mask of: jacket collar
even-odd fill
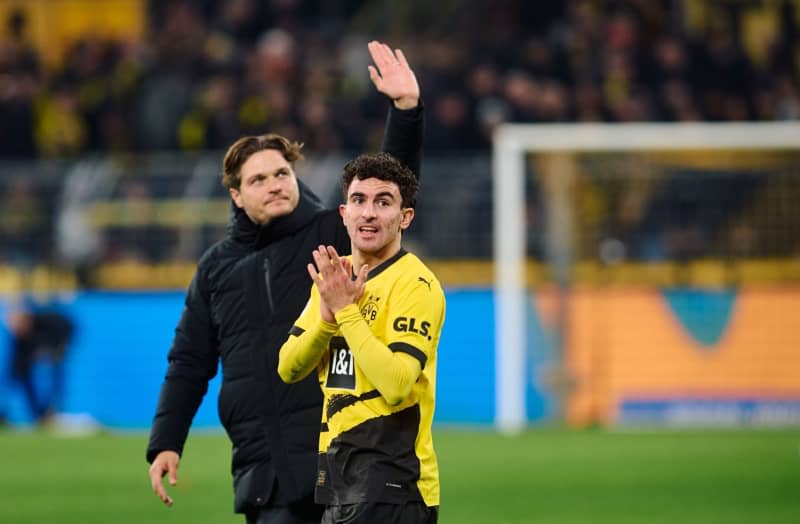
[[[244,211],[238,207],[231,200],[231,213],[227,235],[238,242],[256,248],[261,248],[301,229],[311,222],[315,216],[325,209],[318,197],[302,181],[298,180],[300,195],[298,205],[290,214],[275,219],[264,225],[254,223]]]

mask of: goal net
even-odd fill
[[[494,213],[496,424],[501,431],[516,432],[539,418],[563,421],[573,425],[639,423],[643,424],[800,424],[800,338],[794,324],[800,301],[800,123],[716,123],[638,124],[580,124],[504,125],[496,130],[493,149]]]

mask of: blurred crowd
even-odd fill
[[[33,42],[31,11],[9,10],[0,42],[0,201],[5,215],[0,227],[0,263],[33,269],[41,261],[98,264],[132,259],[152,262],[192,259],[225,231],[223,211],[217,221],[190,229],[152,223],[156,200],[185,198],[187,182],[202,163],[173,155],[180,166],[154,169],[172,173],[178,181],[171,191],[150,187],[145,166],[137,172],[128,156],[109,153],[204,152],[215,178],[223,150],[241,135],[277,132],[306,144],[306,151],[321,159],[379,148],[388,103],[369,83],[367,42],[377,38],[403,49],[419,78],[427,114],[425,179],[430,196],[409,236],[434,257],[489,257],[492,250],[490,153],[492,130],[502,122],[754,121],[800,119],[800,0],[742,2],[737,0],[569,0],[558,2],[441,0],[437,2],[378,0],[141,0],[147,22],[138,37],[110,38],[91,32],[71,40],[58,61],[46,60]],[[594,232],[581,237],[581,256],[623,252],[633,259],[672,259],[735,252],[743,256],[779,256],[800,251],[792,238],[800,221],[796,206],[775,206],[777,193],[790,202],[800,191],[795,177],[783,177],[776,184],[761,176],[711,177],[684,172],[666,184],[650,184],[632,176],[617,184],[599,178],[587,213],[581,208],[581,228]],[[102,200],[116,205],[101,234],[92,235],[78,207],[93,200],[80,197],[101,185]],[[544,203],[534,195],[528,199],[529,252],[543,259]],[[107,170],[103,184],[88,159],[102,162],[104,158],[122,159],[122,175]],[[200,196],[227,199],[217,183]],[[768,242],[755,231],[787,230]],[[742,209],[765,219],[756,223]],[[529,190],[539,191],[532,175]]]
[[[377,37],[405,50],[418,75],[429,112],[426,150],[489,150],[492,129],[500,122],[780,120],[800,118],[800,85],[796,1],[771,2],[775,28],[762,34],[748,30],[749,2],[690,2],[679,0],[572,0],[561,2],[529,2],[525,0],[412,2],[342,0],[331,2],[304,0],[166,0],[147,3],[149,23],[142,39],[110,40],[87,35],[74,41],[57,68],[45,68],[30,40],[25,10],[15,11],[6,19],[6,38],[0,44],[0,157],[72,157],[89,153],[132,151],[223,149],[241,135],[272,130],[305,142],[312,152],[371,149],[380,140],[386,103],[368,84],[366,41]],[[706,4],[699,16],[686,12],[693,4]]]

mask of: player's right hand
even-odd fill
[[[166,506],[171,507],[173,504],[173,499],[169,497],[163,485],[162,479],[166,474],[169,484],[173,486],[177,485],[177,471],[180,459],[178,452],[166,450],[159,453],[155,458],[150,466],[149,473],[152,488],[155,493],[162,501]]]

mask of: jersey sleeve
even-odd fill
[[[349,346],[358,366],[390,405],[395,405],[403,401],[410,393],[428,359],[433,356],[441,327],[444,306],[443,295],[439,294],[439,300],[425,285],[421,291],[417,286],[401,286],[392,291],[389,305],[390,321],[384,340],[379,339],[371,330],[355,305],[350,305],[337,312],[336,317],[339,327]]]
[[[406,353],[419,361],[421,369],[424,369],[428,360],[434,357],[444,319],[445,302],[443,292],[437,281],[430,274],[425,277],[410,276],[399,289],[394,290],[390,297],[388,322],[385,333],[387,346],[394,352]]]
[[[283,381],[287,383],[292,383],[300,381],[313,371],[321,360],[332,335],[336,332],[337,326],[322,319],[320,311],[320,299],[317,287],[313,284],[310,297],[303,311],[289,332],[289,337],[280,349],[279,356],[278,373]]]

